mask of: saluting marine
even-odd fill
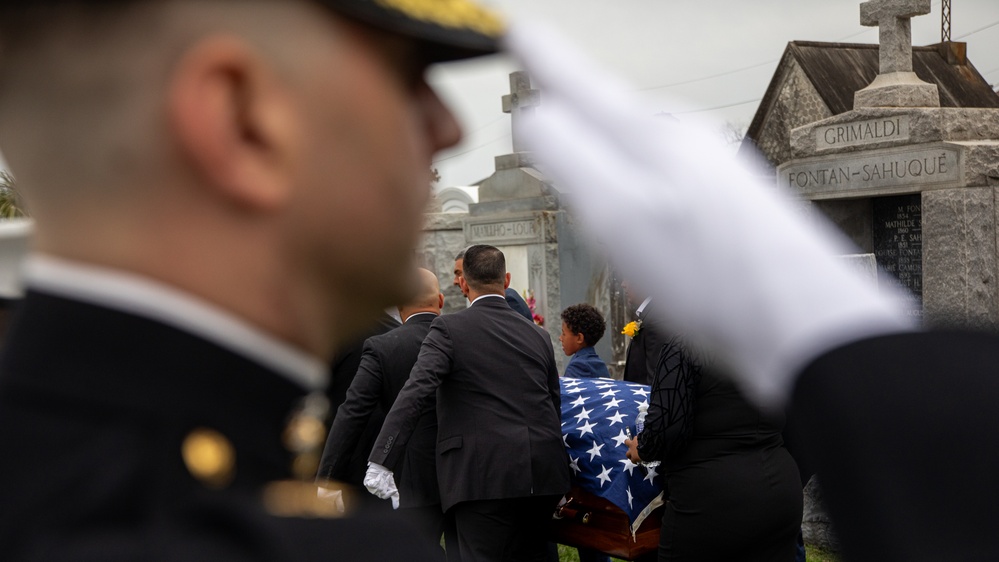
[[[35,222],[34,252],[27,266],[27,294],[11,327],[0,369],[0,556],[6,560],[214,559],[426,560],[433,556],[411,530],[395,520],[359,514],[338,518],[336,508],[317,499],[313,478],[325,435],[323,390],[329,356],[385,308],[411,297],[412,254],[427,199],[432,155],[460,139],[457,122],[423,79],[428,64],[494,52],[502,23],[471,2],[371,0],[133,1],[38,0],[3,4],[0,15],[0,140]]]

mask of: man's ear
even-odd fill
[[[263,210],[279,206],[286,198],[291,187],[289,166],[293,157],[294,125],[292,105],[284,94],[275,73],[265,59],[242,40],[227,35],[204,39],[188,50],[178,62],[171,76],[167,100],[169,121],[176,145],[195,170],[217,194],[242,207]]]
[[[438,296],[438,310],[439,310],[443,309],[444,303],[445,302],[443,293],[439,293]]]
[[[462,293],[467,297],[469,293],[469,287],[466,279],[464,275],[459,277],[459,287]]]
[[[511,279],[511,275],[508,271],[505,275],[504,280],[504,290],[506,290],[510,285]]]

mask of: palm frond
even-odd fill
[[[25,210],[18,193],[15,179],[11,173],[6,170],[0,170],[0,219],[6,219],[24,217],[29,216]]]

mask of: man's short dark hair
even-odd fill
[[[584,338],[584,343],[588,346],[593,346],[603,337],[606,327],[605,321],[601,314],[592,306],[585,303],[580,303],[567,308],[561,313],[561,318],[571,332],[575,334],[582,334]]]
[[[466,251],[466,249],[461,249],[455,257],[454,259],[455,261],[464,259]]]
[[[487,245],[473,245],[466,249],[463,260],[463,275],[470,286],[477,289],[484,286],[497,285],[501,286],[505,283],[506,267],[504,254],[497,248]]]

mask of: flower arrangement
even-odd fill
[[[633,338],[637,335],[641,328],[642,324],[642,320],[636,320],[638,321],[633,321],[625,325],[621,333],[629,337]]]
[[[525,290],[522,296],[527,304],[536,325],[543,327],[545,319],[543,315],[538,314],[536,311],[536,301],[533,290]]]

